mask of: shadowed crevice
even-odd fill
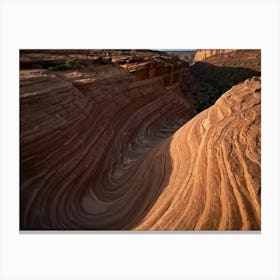
[[[197,112],[201,112],[214,104],[219,97],[233,86],[250,78],[254,76],[260,76],[260,72],[252,69],[241,67],[229,67],[217,66],[213,64],[204,62],[197,62],[189,68],[197,83],[198,87],[193,93],[194,105]]]

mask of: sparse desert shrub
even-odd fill
[[[52,66],[48,67],[48,70],[53,71],[55,71],[66,70],[66,69],[64,65],[65,64],[59,64]]]
[[[79,61],[75,61],[75,60],[70,59],[68,60],[64,63],[63,64],[59,64],[52,66],[48,67],[48,70],[53,71],[61,71],[71,69],[75,69],[80,66],[80,62]]]
[[[65,67],[70,69],[77,68],[79,65],[80,64],[79,61],[75,61],[75,60],[70,59],[68,60],[64,63],[64,65]]]

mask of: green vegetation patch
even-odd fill
[[[53,66],[48,67],[48,70],[53,71],[60,71],[72,69],[75,69],[81,66],[81,63],[80,62],[75,60],[70,59],[66,61],[64,61],[66,62],[62,64],[58,64]]]

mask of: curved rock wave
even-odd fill
[[[155,75],[150,65],[146,64],[138,69],[134,67],[132,73],[127,68],[105,65],[83,69],[58,72],[43,70],[21,70],[20,96],[21,110],[21,206],[21,229],[70,229],[113,230],[117,229],[150,230],[243,230],[260,229],[260,78],[255,77],[235,86],[227,92],[210,108],[193,117],[193,108],[186,89],[183,93],[180,78],[171,75],[177,71],[176,76],[186,75],[186,69],[170,65]]]
[[[169,155],[172,161],[172,169],[168,184],[164,188],[153,207],[141,222],[134,229],[142,230],[259,230],[261,226],[260,191],[261,191],[260,160],[261,139],[260,132],[260,104],[261,100],[260,91],[261,85],[260,78],[254,77],[234,87],[223,95],[213,106],[197,115],[180,129],[171,137],[169,147]]]
[[[167,85],[165,72],[150,78],[142,74],[140,78],[120,67],[100,66],[97,71],[86,69],[55,72],[44,70],[21,70],[21,229],[129,229],[145,216],[166,183],[171,167],[165,156],[169,141],[162,142],[193,116],[193,110],[183,94],[179,80],[173,79]],[[154,147],[165,146],[162,151]]]

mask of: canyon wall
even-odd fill
[[[193,99],[196,112],[200,112],[212,105],[223,94],[233,86],[254,76],[261,76],[261,50],[256,49],[244,50],[236,50],[233,52],[227,52],[230,50],[216,50],[220,52],[206,58],[191,65],[190,69],[191,73],[195,80],[197,85],[193,92]],[[206,54],[209,50],[204,50]]]
[[[236,49],[197,49],[192,64],[196,63],[196,62],[205,60],[206,58],[211,57],[217,55],[219,55],[236,51]]]
[[[197,85],[186,62],[148,52],[139,54],[126,52],[105,53],[50,51],[36,52],[31,50],[21,53],[20,88],[20,229],[25,230],[37,229],[97,230],[259,230],[261,226],[260,195],[260,154],[261,146],[260,123],[261,79],[254,77],[234,86],[220,97],[213,105],[195,116],[192,94]],[[79,66],[71,64],[68,59],[79,59]]]

